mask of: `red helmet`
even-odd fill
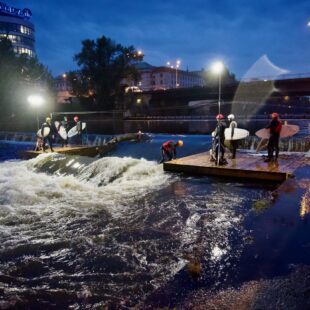
[[[271,114],[271,117],[274,118],[278,118],[279,116],[279,114],[275,112]]]
[[[74,121],[78,121],[79,119],[79,117],[78,116],[74,116]]]
[[[216,117],[216,119],[224,119],[224,116],[222,114],[218,114]]]

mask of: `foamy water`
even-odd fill
[[[29,161],[8,161],[0,164],[0,226],[1,248],[1,272],[13,279],[14,292],[5,290],[5,297],[30,299],[41,290],[49,292],[54,289],[68,298],[80,302],[86,298],[89,304],[100,302],[107,304],[120,304],[133,305],[164,284],[185,267],[192,253],[198,252],[201,260],[209,258],[214,271],[210,273],[216,278],[221,277],[222,271],[216,266],[231,264],[230,260],[239,255],[241,249],[231,252],[231,236],[241,229],[240,223],[243,217],[237,210],[244,200],[237,195],[218,195],[220,187],[209,184],[207,190],[209,197],[196,193],[196,185],[188,192],[190,185],[184,187],[177,176],[164,173],[161,165],[144,159],[108,157],[97,160],[51,154],[46,154]],[[19,290],[21,278],[26,286],[26,290]],[[227,207],[218,210],[219,202]]]
[[[238,263],[247,243],[251,238],[251,232],[244,223],[252,210],[253,201],[270,200],[272,196],[267,186],[260,187],[256,184],[243,184],[224,182],[211,178],[193,178],[165,173],[160,165],[153,161],[128,157],[107,157],[96,160],[84,157],[73,157],[54,154],[46,154],[29,161],[9,161],[0,163],[0,285],[3,295],[0,307],[49,308],[54,304],[60,309],[69,307],[76,309],[83,307],[101,308],[105,306],[117,308],[143,307],[144,302],[158,291],[171,287],[178,278],[186,279],[181,289],[186,289],[186,283],[191,284],[191,275],[187,272],[189,263],[193,261],[203,265],[199,278],[200,285],[220,287],[232,278],[239,270]]]

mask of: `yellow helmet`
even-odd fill
[[[51,118],[50,117],[46,117],[46,122],[51,122]]]
[[[184,143],[182,142],[184,141],[180,140],[177,142],[178,146],[182,147]]]

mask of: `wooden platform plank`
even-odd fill
[[[70,155],[74,155],[85,156],[94,157],[98,155],[103,155],[109,152],[115,148],[116,147],[116,143],[106,143],[106,144],[99,146],[83,146],[61,147],[54,147],[54,152],[61,154]],[[50,149],[49,148],[46,152],[40,151],[23,151],[21,155],[23,158],[28,159],[33,158],[41,154],[51,153]]]
[[[164,163],[164,170],[168,171],[181,172],[192,174],[206,175],[224,177],[230,177],[248,179],[279,181],[284,181],[300,166],[306,161],[308,163],[309,159],[306,160],[304,154],[287,156],[280,156],[277,162],[265,162],[261,156],[246,153],[238,154],[237,159],[228,160],[228,164],[223,166],[218,166],[213,162],[211,162],[209,152],[203,152],[203,153],[192,155]]]

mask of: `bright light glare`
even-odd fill
[[[27,99],[28,101],[31,105],[36,107],[41,106],[44,102],[44,98],[39,95],[30,95]]]
[[[309,28],[310,26],[310,20],[307,25]]]
[[[215,62],[212,66],[211,68],[212,72],[216,73],[217,74],[221,74],[224,68],[224,66],[222,62],[218,61],[219,62]]]

